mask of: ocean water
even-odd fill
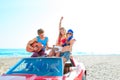
[[[0,49],[0,57],[29,57],[33,54],[32,53],[28,52],[24,49]],[[82,52],[74,52],[71,54],[76,55],[86,55],[88,53]]]
[[[31,53],[26,51],[25,49],[0,49],[0,57],[27,57],[31,56]]]
[[[0,57],[29,57],[33,54],[29,52],[28,52],[24,49],[0,49]],[[102,53],[88,52],[72,52],[72,55],[120,55],[120,53]]]

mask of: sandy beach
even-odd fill
[[[80,62],[84,63],[85,66],[87,71],[87,80],[120,80],[120,56],[74,56],[75,59]],[[18,61],[22,58],[18,57],[20,58],[11,57],[13,58],[0,58],[0,74],[3,74],[4,73],[12,66]]]

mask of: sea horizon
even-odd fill
[[[0,48],[0,57],[30,57],[32,54],[32,52],[27,52],[25,48]],[[91,55],[89,56],[94,55],[92,56],[96,55],[98,56],[107,55],[115,55],[113,56],[117,55],[115,56],[120,56],[120,53],[105,53],[107,52],[102,53],[98,52],[100,53],[96,52],[87,52],[75,51],[77,52],[72,52],[72,55],[82,55],[80,56],[89,55],[87,56]]]

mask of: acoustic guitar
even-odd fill
[[[30,48],[28,47],[30,46],[26,46],[26,51],[31,52],[39,52],[43,47],[41,43],[35,42],[30,45],[34,48],[36,48],[36,50],[34,50]]]

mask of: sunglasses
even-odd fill
[[[66,33],[69,34],[73,34],[71,33]]]

